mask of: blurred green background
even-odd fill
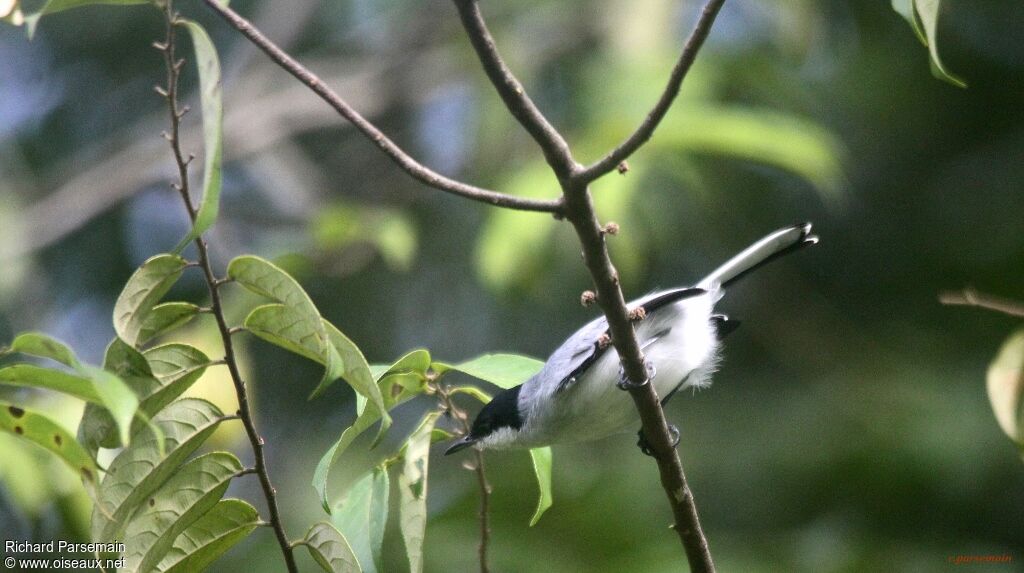
[[[1018,321],[983,311],[939,306],[937,291],[969,285],[1019,299],[1024,275],[1024,14],[1018,2],[946,0],[939,35],[944,62],[971,85],[961,90],[930,76],[927,51],[888,2],[728,1],[680,97],[651,143],[631,159],[628,176],[610,175],[593,186],[603,218],[623,227],[612,248],[628,297],[693,281],[760,235],[785,224],[811,219],[822,243],[757,274],[730,292],[720,308],[744,324],[730,339],[712,389],[675,398],[667,413],[682,431],[680,452],[721,571],[937,571],[956,555],[1013,555],[1014,562],[985,568],[1024,571],[1024,464],[993,418],[983,386],[986,366]],[[543,357],[596,311],[578,306],[579,293],[590,286],[569,227],[543,215],[500,212],[422,187],[408,178],[320,102],[194,1],[181,1],[180,11],[205,23],[221,51],[225,91],[225,188],[221,219],[210,237],[218,266],[244,251],[274,258],[297,275],[325,315],[360,345],[371,362],[387,362],[418,346],[449,362],[496,350]],[[60,336],[94,364],[113,335],[110,310],[124,280],[146,257],[173,247],[186,228],[178,197],[166,188],[175,171],[163,139],[164,107],[151,88],[165,73],[151,42],[163,36],[156,9],[98,7],[50,16],[30,43],[15,27],[0,28],[0,341],[28,328]],[[551,197],[558,191],[532,142],[507,114],[477,65],[451,4],[443,0],[233,2],[425,164],[473,183],[517,194]],[[580,161],[593,160],[633,128],[656,98],[700,5],[668,0],[483,2],[498,44],[537,102],[574,145]],[[496,571],[677,571],[684,562],[654,466],[627,435],[554,450],[554,505],[536,527],[526,527],[536,499],[528,455],[518,451],[487,455],[493,484],[493,566]],[[353,393],[341,383],[315,402],[305,400],[321,375],[319,367],[251,339],[243,354],[287,527],[296,537],[323,514],[310,483],[316,460],[354,418]],[[0,529],[8,539],[83,538],[89,501],[55,460],[0,435]],[[472,571],[475,565],[477,499],[473,475],[438,450],[432,460],[426,548],[427,571]],[[391,450],[431,403],[419,399],[395,412],[396,429],[381,448],[355,447],[334,473],[335,494]],[[280,561],[270,531],[262,529],[216,564],[215,571],[277,571]],[[1,388],[75,427],[82,406],[46,395]],[[385,542],[387,572],[407,569],[401,539],[391,523]],[[196,391],[230,404],[229,383],[208,376]],[[181,282],[173,294],[201,301],[205,287],[196,273]],[[249,457],[236,428],[221,428],[218,444]],[[260,500],[255,480],[236,480],[229,495]],[[186,119],[187,147],[200,149],[198,112]],[[213,334],[198,327],[184,335],[217,353]],[[195,76],[188,73],[185,87],[194,108]]]

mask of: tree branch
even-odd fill
[[[270,522],[278,541],[289,573],[298,573],[292,549],[282,523],[276,497],[276,491],[270,480],[264,453],[264,441],[255,428],[246,388],[238,367],[229,327],[226,321],[218,288],[219,282],[212,268],[206,241],[201,235],[195,241],[199,257],[199,265],[203,272],[211,299],[210,309],[216,320],[225,352],[224,362],[227,366],[236,391],[239,406],[238,417],[242,420],[254,454],[255,466],[252,471],[258,475],[270,516]],[[174,187],[180,194],[191,221],[195,222],[197,211],[191,200],[189,192],[188,165],[190,161],[182,152],[179,134],[180,120],[183,114],[179,108],[177,98],[181,64],[176,55],[176,27],[179,21],[171,0],[167,0],[163,7],[166,23],[166,36],[163,44],[156,44],[157,49],[163,53],[167,69],[167,88],[158,91],[167,101],[171,125],[167,138],[173,152],[178,169],[179,181]]]
[[[477,0],[454,0],[465,30],[485,72],[509,111],[534,139],[541,148],[547,161],[559,178],[565,178],[579,167],[573,158],[568,144],[560,133],[551,125],[526,92],[524,88],[505,63],[498,51],[495,42],[486,25]]]
[[[266,37],[247,20],[217,0],[203,0],[207,5],[260,49],[273,61],[313,91],[339,114],[351,123],[404,171],[412,177],[429,186],[453,194],[500,207],[520,210],[559,213],[562,208],[561,200],[540,200],[521,198],[477,187],[443,176],[418,162],[355,110],[315,74],[286,53]]]
[[[621,360],[626,376],[634,385],[630,394],[640,415],[643,433],[650,446],[658,465],[662,485],[669,499],[675,521],[674,528],[684,547],[692,573],[710,573],[715,570],[709,548],[700,523],[692,493],[688,485],[678,453],[675,449],[662,406],[654,386],[646,382],[647,373],[643,355],[626,307],[617,272],[610,259],[601,225],[597,218],[591,196],[585,182],[577,180],[564,188],[566,203],[566,217],[573,226],[581,243],[585,262],[594,282],[598,302],[607,318],[613,344]]]
[[[1024,319],[1024,303],[1014,300],[978,292],[972,288],[966,288],[959,292],[949,291],[940,293],[939,300],[944,305],[977,307]]]
[[[582,181],[589,182],[616,169],[627,158],[649,140],[679,93],[681,85],[702,47],[725,0],[708,0],[699,18],[685,43],[680,57],[672,71],[668,83],[656,104],[635,131],[604,157],[584,169],[580,176]]]

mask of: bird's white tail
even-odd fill
[[[778,257],[808,245],[817,243],[818,237],[811,234],[811,223],[805,223],[777,230],[769,234],[730,259],[711,273],[700,282],[696,287],[707,289],[717,284],[723,287],[727,287],[750,272]]]

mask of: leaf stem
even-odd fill
[[[970,306],[998,312],[1007,315],[1024,319],[1024,303],[1011,299],[979,292],[973,288],[969,287],[957,292],[949,291],[940,293],[939,298],[941,304],[953,306]]]
[[[276,497],[276,491],[270,480],[264,453],[264,441],[258,434],[254,424],[245,384],[238,367],[229,327],[226,321],[218,288],[221,283],[213,271],[207,244],[203,235],[194,240],[199,256],[199,266],[203,272],[211,298],[210,309],[216,320],[225,352],[224,362],[228,367],[240,407],[237,416],[241,418],[254,453],[255,463],[254,471],[259,477],[270,516],[269,525],[274,529],[288,573],[298,573],[293,551],[283,526]],[[167,135],[178,169],[179,181],[176,186],[192,222],[196,220],[197,212],[189,193],[188,165],[191,159],[182,153],[179,135],[180,120],[183,115],[178,106],[178,91],[182,60],[176,59],[176,27],[179,21],[171,0],[167,0],[162,7],[166,24],[166,37],[164,42],[155,46],[163,53],[167,72],[167,88],[163,90],[168,106],[171,128]]]

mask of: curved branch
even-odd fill
[[[498,51],[495,42],[486,25],[477,0],[454,0],[465,30],[485,72],[509,111],[529,133],[541,148],[549,164],[560,178],[566,177],[579,167],[573,159],[569,146],[563,137],[550,123],[527,94],[524,88],[505,63]]]
[[[708,0],[699,18],[685,44],[679,59],[673,69],[666,87],[655,105],[635,131],[620,144],[605,156],[582,171],[580,176],[583,181],[589,182],[616,169],[622,162],[649,140],[679,93],[680,87],[710,31],[715,20],[725,0]]]
[[[355,110],[311,71],[298,62],[266,37],[247,20],[228,7],[220,4],[217,0],[203,0],[207,5],[260,49],[273,61],[309,88],[372,141],[407,174],[429,186],[446,192],[496,206],[520,210],[559,213],[562,208],[561,200],[538,200],[521,198],[473,186],[444,176],[419,163],[369,121]]]

